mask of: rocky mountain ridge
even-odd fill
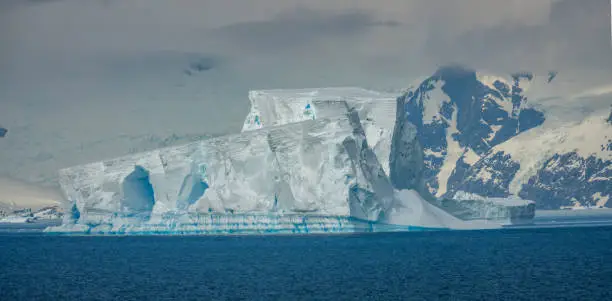
[[[530,98],[528,91],[534,87],[550,85],[558,75],[554,71],[545,76],[539,76],[526,72],[512,74],[506,78],[482,75],[473,70],[454,66],[441,68],[417,86],[398,98],[398,106],[404,107],[406,120],[416,127],[424,156],[423,185],[422,190],[424,195],[430,194],[430,199],[452,198],[460,191],[487,197],[504,197],[519,196],[524,199],[535,200],[539,209],[557,209],[568,206],[581,207],[612,207],[612,201],[608,201],[612,195],[612,116],[592,114],[580,122],[568,122],[559,128],[545,127],[545,121],[554,113],[538,107],[539,98]]]

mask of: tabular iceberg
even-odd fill
[[[389,230],[393,226],[386,225],[385,214],[394,204],[394,191],[376,156],[369,147],[356,110],[350,109],[342,116],[305,121],[204,140],[197,142],[60,170],[60,183],[67,196],[73,202],[62,226],[48,228],[47,232],[124,233],[200,233],[339,232],[370,231],[383,228]]]

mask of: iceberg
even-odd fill
[[[367,139],[356,110],[350,109],[342,116],[334,118],[321,118],[208,139],[180,146],[166,148],[64,169],[60,171],[60,185],[71,202],[62,226],[47,228],[47,232],[123,233],[215,233],[219,232],[238,233],[269,231],[279,231],[318,232],[347,232],[372,230],[371,223],[385,225],[385,213],[393,205],[394,191],[374,153],[368,146]]]
[[[438,200],[439,207],[452,214],[464,220],[495,220],[513,224],[530,223],[535,215],[535,202],[517,197],[496,198],[494,197],[484,197],[473,193],[469,193],[462,191],[457,191],[452,198],[445,198]]]

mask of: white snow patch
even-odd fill
[[[471,148],[466,148],[463,155],[463,161],[467,164],[472,165],[477,162],[480,158],[480,156],[474,152]]]
[[[453,134],[458,132],[457,127],[457,108],[455,107],[452,115],[451,120],[446,120],[450,125],[446,131],[447,153],[441,168],[438,174],[438,179],[439,187],[436,196],[441,197],[447,190],[447,186],[448,180],[450,176],[455,169],[457,160],[462,156],[463,150],[459,144],[452,136]]]
[[[596,200],[596,206],[599,207],[605,207],[607,203],[609,200],[609,196],[604,196],[599,192],[596,193],[591,196]]]
[[[492,132],[488,135],[487,140],[487,141],[491,141],[496,135],[499,130],[500,130],[502,126],[500,125],[490,125]]]
[[[445,83],[445,82],[441,80],[434,83],[434,90],[428,91],[425,96],[427,98],[423,100],[423,124],[429,124],[440,115],[440,110],[444,102],[450,102],[449,97],[443,92],[441,88]]]

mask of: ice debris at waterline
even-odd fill
[[[464,221],[428,203],[410,185],[395,190],[388,176],[389,162],[401,161],[402,175],[416,174],[423,168],[417,164],[422,153],[400,151],[396,159],[390,148],[397,102],[389,97],[362,97],[363,91],[356,89],[351,95],[335,99],[329,95],[304,103],[304,117],[284,118],[297,112],[278,112],[292,106],[282,100],[257,103],[248,117],[261,123],[260,127],[244,129],[239,133],[68,168],[60,171],[60,184],[69,201],[62,226],[48,228],[46,232],[125,234],[154,233],[179,234],[268,233],[303,233],[405,231],[428,229],[463,229],[500,227],[496,222]],[[405,127],[400,138],[410,140],[401,145],[415,145],[410,149],[419,150],[415,127]],[[263,127],[261,116],[267,116],[262,120],[277,120]],[[262,115],[252,114],[259,109]]]

